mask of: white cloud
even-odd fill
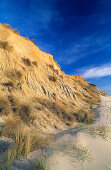
[[[107,64],[109,65],[104,65],[99,67],[95,67],[87,69],[82,75],[83,77],[87,79],[90,78],[97,78],[101,77],[110,76],[111,74],[111,65]]]

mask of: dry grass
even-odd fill
[[[55,83],[57,80],[55,76],[50,76],[47,78],[51,81]]]
[[[5,83],[2,83],[3,86],[13,87],[12,88],[15,86],[13,81],[9,81]]]
[[[8,100],[4,97],[0,97],[0,116],[4,115],[8,115],[11,111],[10,104]]]
[[[51,70],[52,68],[52,71],[56,73],[58,76],[58,70],[55,69],[53,65],[49,64],[48,66]]]
[[[53,70],[54,68],[54,66],[50,64],[47,66]]]
[[[17,34],[17,35],[21,35],[20,34],[17,29],[13,29],[13,32]]]
[[[22,58],[23,61],[26,66],[31,66],[31,61],[27,58]]]
[[[30,134],[31,138],[31,151],[37,150],[37,149],[45,147],[51,144],[52,142],[52,137],[47,135],[48,136],[44,136],[41,132],[36,129],[37,130],[32,130]]]
[[[19,70],[13,69],[9,70],[6,71],[6,76],[9,78],[15,80],[13,81],[18,80],[20,81],[22,77],[22,74]]]
[[[84,94],[84,97],[82,97],[82,100],[90,105],[90,109],[91,108],[95,105],[97,105],[100,100],[98,99],[100,98],[92,97],[89,96]]]
[[[95,117],[93,113],[91,111],[87,111],[83,109],[82,109],[78,111],[79,112],[75,114],[77,115],[75,115],[78,122],[90,124],[91,123],[94,121],[94,117]]]
[[[17,133],[19,134],[15,134],[14,145],[11,147],[9,147],[8,152],[7,167],[8,169],[12,163],[13,163],[15,159],[19,159],[22,155],[22,157],[27,157],[29,155],[31,147],[30,136],[27,134],[19,133],[21,134]]]
[[[47,165],[46,159],[42,156],[37,162],[32,164],[32,169],[30,170],[47,170],[45,169],[50,170],[49,166],[48,168]]]
[[[37,62],[35,61],[33,61],[32,64],[37,67]]]
[[[29,40],[34,43],[35,43],[35,40]]]
[[[20,34],[17,29],[12,29],[10,25],[8,24],[3,24],[4,27],[9,29],[13,31],[15,33],[19,35],[20,35]]]
[[[40,99],[42,98],[37,98],[36,97],[35,102],[39,103],[43,106],[45,107],[52,113],[58,117],[59,117],[59,118],[61,121],[69,126],[71,126],[75,121],[75,117],[74,117],[72,112],[71,114],[71,111],[67,105],[50,99],[44,98]]]
[[[8,168],[12,165],[15,160],[20,158],[27,157],[31,151],[38,150],[36,149],[42,148],[48,145],[52,142],[52,138],[49,136],[44,136],[41,131],[35,130],[30,130],[21,120],[19,116],[15,116],[11,114],[7,117],[6,122],[4,128],[2,128],[2,136],[9,137],[7,138],[12,138],[14,140],[14,144],[10,147],[8,149],[7,167]]]
[[[11,26],[8,24],[3,24],[4,27],[12,30]]]
[[[2,135],[3,136],[10,138],[15,139],[15,134],[21,133],[25,131],[26,130],[26,126],[25,125],[21,120],[19,116],[15,116],[12,114],[11,114],[6,118],[5,127],[3,128]]]
[[[108,139],[110,131],[109,127],[103,126],[93,127],[95,126],[89,126],[87,127],[89,131],[90,130],[94,135],[99,135],[103,137],[103,139]]]
[[[32,111],[32,109],[30,105],[26,104],[21,104],[23,105],[19,105],[17,114],[19,115],[22,121],[29,124],[32,123],[33,124],[35,117]]]
[[[63,76],[61,75],[59,75],[62,80],[63,78]]]
[[[9,45],[7,41],[0,41],[0,48],[4,50],[9,52],[12,51],[12,46]]]
[[[8,100],[9,100],[11,105],[11,109],[14,114],[14,115],[19,116],[22,121],[29,125],[32,124],[33,124],[34,120],[35,120],[35,116],[31,105],[28,103],[21,100],[20,102],[20,98],[18,98],[14,95],[10,95],[9,97],[8,95]]]

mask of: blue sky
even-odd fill
[[[18,29],[21,35],[25,37],[36,40],[35,44],[42,50],[52,54],[54,58],[61,66],[63,71],[68,74],[73,75],[81,75],[89,82],[95,83],[100,89],[105,91],[111,95],[111,0],[0,0],[0,22],[10,24],[14,28]]]

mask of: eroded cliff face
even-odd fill
[[[19,115],[26,124],[31,127],[36,127],[41,129],[45,131],[58,130],[71,126],[73,126],[76,121],[82,121],[91,122],[93,118],[92,113],[89,113],[89,110],[92,105],[97,103],[99,99],[99,90],[95,90],[95,87],[88,83],[80,76],[70,76],[61,71],[60,66],[53,60],[53,56],[42,51],[31,41],[19,35],[14,31],[6,25],[0,24],[0,116],[3,118],[10,114]]]

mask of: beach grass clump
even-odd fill
[[[34,151],[40,148],[46,147],[47,146],[51,144],[52,140],[53,139],[49,136],[44,136],[41,131],[31,129],[21,120],[20,116],[16,116],[12,114],[11,113],[8,117],[7,115],[6,121],[4,126],[1,130],[1,136],[5,136],[5,137],[13,139],[14,143],[13,145],[8,148],[8,155],[6,161],[7,159],[7,169],[12,165],[15,160],[22,158],[27,157],[31,151]]]
[[[95,117],[93,112],[82,109],[78,111],[77,114],[75,114],[77,121],[81,123],[85,123],[89,124],[93,122],[94,121],[94,117]]]
[[[18,110],[17,113],[20,117],[23,122],[28,123],[33,123],[35,118],[34,114],[33,114],[31,106],[28,104],[24,104],[26,103],[19,105],[17,109]]]
[[[20,133],[16,133],[15,136],[14,141],[14,145],[8,148],[8,153],[7,164],[7,168],[9,168],[12,163],[13,163],[15,159],[19,159],[21,157],[27,157],[29,155],[31,147],[30,136],[31,135]]]
[[[4,136],[10,138],[15,139],[15,135],[17,132],[17,134],[25,131],[26,130],[26,126],[25,125],[21,120],[19,116],[16,116],[12,114],[9,114],[6,119],[5,121],[5,125],[2,131],[2,136]]]
[[[65,155],[67,155],[73,158],[73,161],[77,162],[81,162],[82,163],[86,160],[90,160],[91,158],[91,153],[90,155],[91,151],[90,148],[87,147],[82,145],[78,144],[78,142],[75,138],[74,141],[69,142],[61,145],[61,143],[59,146],[57,151],[61,152]]]
[[[48,135],[46,136],[45,136],[40,132],[37,130],[32,130],[31,133],[31,151],[38,150],[36,149],[42,148],[48,146],[52,143],[52,137]]]
[[[41,158],[36,161],[36,162],[32,164],[32,169],[30,170],[50,170],[49,166],[48,168],[47,166],[46,159],[43,157],[41,157]]]
[[[103,137],[103,139],[108,139],[109,134],[110,130],[109,127],[105,126],[100,126],[96,127],[92,126],[88,126],[88,129],[95,135],[99,135]]]

